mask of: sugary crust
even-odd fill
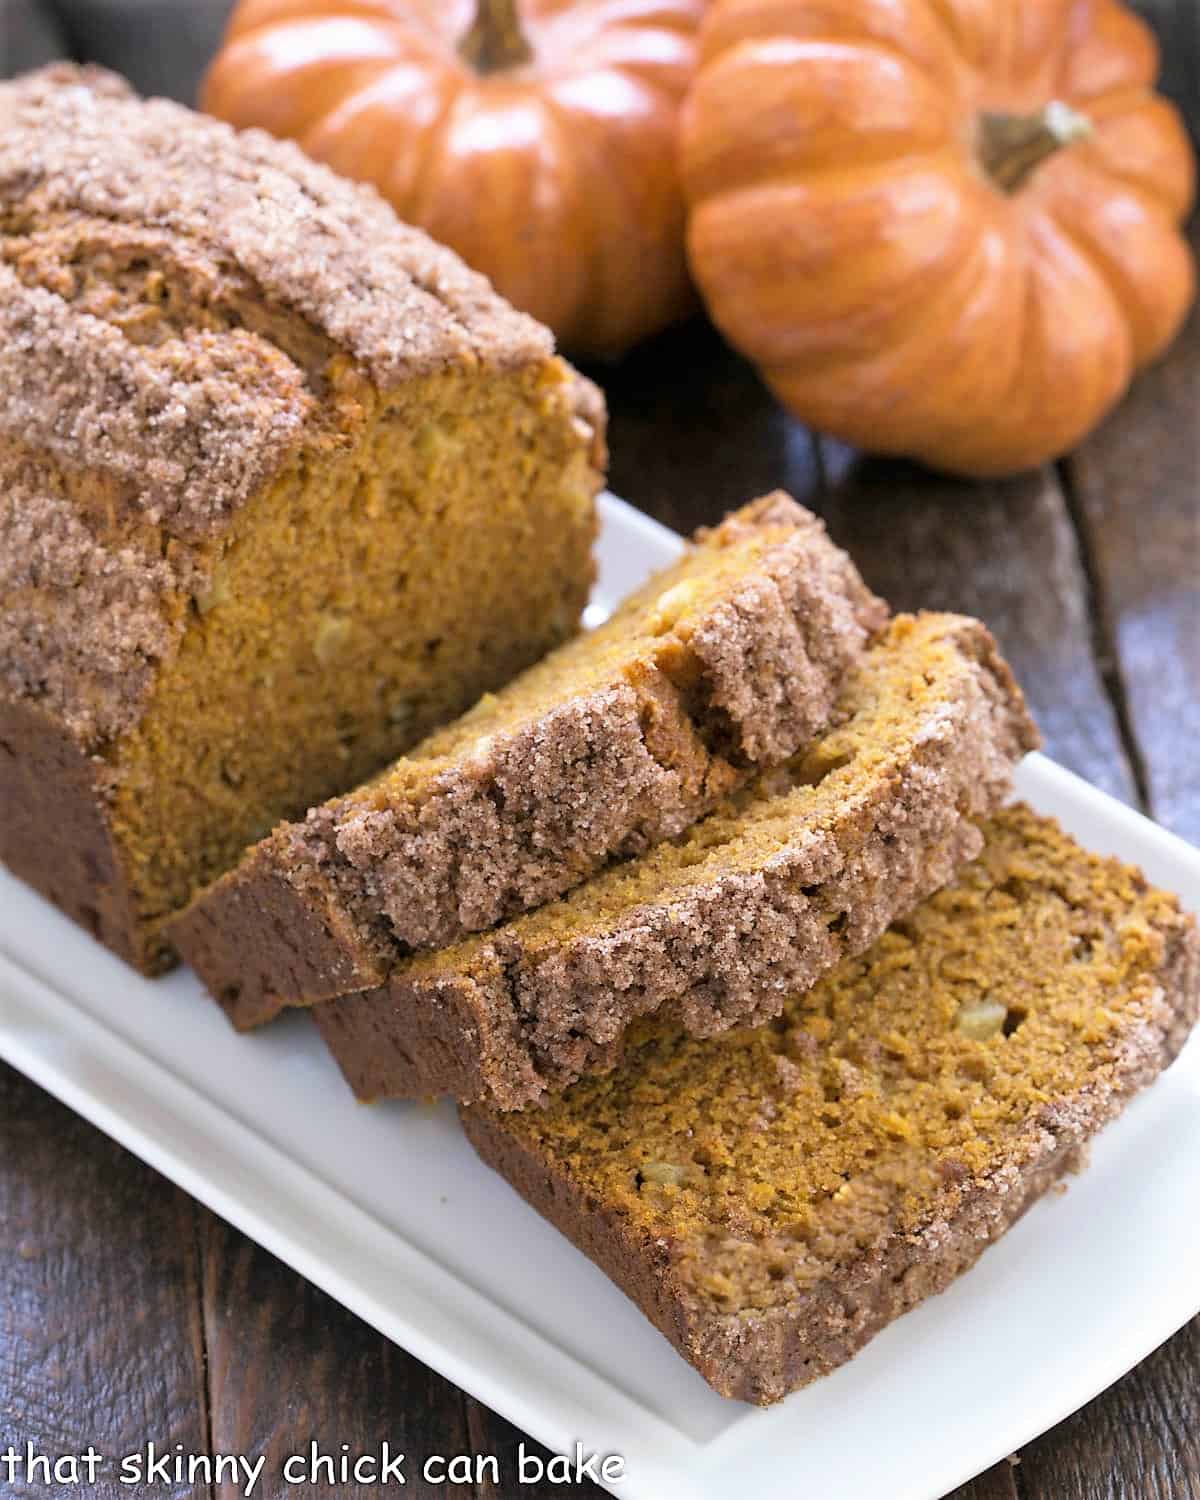
[[[695,663],[680,670],[684,678],[698,675],[704,736],[742,767],[778,764],[826,728],[843,676],[888,619],[887,606],[867,589],[850,557],[830,541],[822,522],[778,490],[735,512],[716,531],[700,533],[701,539],[718,538],[728,547],[749,530],[794,527],[793,537],[764,556],[762,568],[714,606],[690,629],[686,646]]]
[[[336,848],[365,881],[364,913],[383,912],[394,938],[411,949],[439,946],[557,897],[612,858],[632,855],[681,832],[754,767],[778,763],[826,728],[842,676],[886,619],[886,608],[867,590],[848,557],[831,543],[820,521],[778,493],[746,506],[706,539],[722,547],[753,530],[782,531],[761,562],[680,635],[665,631],[632,681],[619,680],[569,699],[530,724],[494,738],[464,765],[449,768],[417,802],[337,819]]]
[[[287,1003],[313,1003],[380,983],[403,952],[441,945],[558,896],[610,861],[679,834],[758,765],[776,763],[825,728],[843,675],[887,615],[815,517],[778,493],[751,504],[705,538],[718,548],[764,528],[780,534],[762,560],[681,636],[665,630],[634,674],[573,695],[447,766],[410,798],[374,808],[351,799],[314,810],[304,825],[282,827],[178,920],[172,937],[214,995],[225,995],[237,1024],[258,1024]],[[312,907],[273,968],[259,959],[274,888],[282,878]],[[262,882],[262,917],[255,918],[255,882]]]
[[[1008,1146],[1004,1160],[988,1173],[950,1190],[911,1233],[897,1233],[794,1299],[754,1314],[723,1314],[699,1303],[678,1270],[677,1246],[635,1224],[613,1206],[594,1200],[557,1161],[547,1160],[529,1141],[506,1128],[505,1118],[478,1107],[460,1111],[466,1134],[482,1158],[508,1179],[534,1207],[601,1267],[722,1396],[768,1405],[846,1362],[886,1325],[930,1295],[942,1291],[1064,1174],[1078,1166],[1088,1139],[1117,1114],[1131,1095],[1151,1082],[1177,1056],[1200,1012],[1200,943],[1194,923],[1178,914],[1164,931],[1164,957],[1156,976],[1143,978],[1115,1068],[1098,1072],[1084,1088],[1041,1106]]]
[[[297,368],[272,346],[237,329],[224,334],[194,329],[160,345],[132,346],[118,328],[96,317],[74,315],[50,290],[26,284],[0,260],[0,600],[0,686],[19,696],[36,697],[90,750],[134,723],[159,663],[172,652],[184,627],[186,598],[206,577],[206,560],[196,545],[205,522],[231,514],[296,446],[313,405]]]
[[[527,1107],[588,1073],[606,1071],[619,1061],[626,1027],[639,1016],[663,1012],[696,1036],[763,1021],[778,1013],[786,995],[804,990],[845,955],[862,951],[897,917],[947,881],[981,846],[973,820],[995,809],[1009,789],[1012,766],[1037,740],[1019,692],[984,626],[949,615],[931,627],[958,652],[935,706],[910,728],[904,755],[818,826],[800,825],[760,868],[727,872],[623,912],[599,931],[574,931],[548,946],[525,948],[517,928],[503,928],[472,947],[469,963],[413,978],[402,968],[381,988],[317,1007],[318,1026],[359,1098],[444,1092],[509,1110]],[[447,1040],[430,1067],[408,1033],[415,1018],[431,1008],[440,1012],[439,1031]]]
[[[503,302],[451,253],[398,221],[384,201],[259,132],[244,133],[163,100],[142,101],[112,74],[61,63],[0,87],[0,691],[38,700],[65,724],[86,752],[101,748],[137,722],[158,666],[174,652],[186,624],[189,596],[202,592],[221,536],[240,507],[286,466],[350,440],[376,394],[437,370],[547,366],[547,401],[559,401],[594,458],[603,456],[603,406],[596,390],[553,360],[550,334]]]
[[[0,498],[0,682],[18,699],[36,700],[47,715],[56,718],[82,747],[99,744],[125,726],[150,687],[158,662],[173,649],[181,626],[164,611],[163,600],[181,587],[184,566],[134,542],[117,549],[99,542],[53,475],[26,461],[6,477]]]
[[[100,470],[110,478],[118,510],[126,509],[137,521],[187,540],[198,540],[250,496],[296,444],[314,407],[301,371],[270,343],[239,328],[218,332],[194,327],[158,344],[133,344],[120,328],[93,315],[78,314],[46,287],[26,284],[10,266],[0,263],[0,433],[46,465],[65,471]]]
[[[454,364],[482,362],[505,366],[539,362],[553,353],[550,332],[497,297],[485,278],[469,270],[457,256],[399,220],[374,189],[350,182],[310,160],[297,147],[258,130],[241,131],[162,99],[142,101],[112,74],[59,64],[4,86],[0,94],[0,200],[10,213],[77,214],[99,220],[155,226],[204,247],[214,261],[241,269],[255,281],[264,299],[294,309],[359,362],[381,388]]]

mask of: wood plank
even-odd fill
[[[1200,1500],[1200,1322],[1198,1318],[1116,1385],[1022,1451],[1019,1483],[1022,1500],[1166,1500]]]
[[[989,1470],[952,1492],[945,1500],[1020,1500],[1021,1494],[1016,1477],[1016,1466],[1006,1458]]]
[[[118,1484],[119,1460],[155,1441],[160,1451],[181,1443],[186,1454],[207,1452],[204,1364],[200,1324],[195,1206],[188,1197],[7,1066],[0,1064],[0,1275],[0,1450],[32,1442],[42,1455],[84,1454],[90,1443],[109,1460],[93,1485],[75,1491],[101,1500],[133,1494]],[[184,1484],[154,1488],[158,1495],[207,1497],[207,1486]],[[56,1493],[55,1487],[36,1482],[24,1490],[0,1482],[0,1493]]]
[[[1143,374],[1114,416],[1070,459],[1065,469],[1089,564],[1110,662],[1111,679],[1134,738],[1152,813],[1165,825],[1200,844],[1200,563],[1200,314],[1194,312],[1183,335],[1161,364]]]
[[[617,370],[593,369],[590,373],[604,386],[610,410],[611,489],[677,531],[687,533],[766,491],[782,487],[807,504],[819,489],[820,477],[809,435],[773,401],[749,365],[726,346],[710,326],[698,320],[661,336],[633,354]]]
[[[334,1481],[322,1467],[316,1488],[283,1484],[284,1463],[296,1454],[305,1460],[314,1441],[320,1453],[339,1461],[344,1451],[354,1457],[382,1453],[383,1443],[406,1455],[404,1494],[416,1500],[472,1500],[474,1485],[424,1483],[421,1468],[428,1457],[471,1452],[462,1392],[390,1342],[251,1241],[210,1214],[203,1224],[204,1313],[209,1359],[212,1444],[215,1452],[266,1455],[267,1496],[287,1493],[337,1495],[340,1500],[369,1500],[383,1491],[376,1484]],[[235,1486],[222,1486],[214,1500],[235,1500],[239,1493]]]
[[[969,484],[931,474],[913,465],[863,458],[839,443],[822,438],[820,447],[831,488],[819,505],[834,537],[853,554],[869,583],[900,609],[949,609],[979,616],[991,627],[1028,697],[1049,754],[1097,785],[1128,802],[1136,799],[1136,786],[1122,744],[1118,722],[1093,656],[1088,584],[1062,491],[1051,468],[1004,483]]]

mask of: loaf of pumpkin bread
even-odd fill
[[[303,824],[284,824],[193,903],[170,927],[173,941],[240,1028],[261,1024],[286,1004],[308,1004],[380,984],[405,953],[450,942],[555,898],[605,864],[677,835],[759,767],[779,763],[826,727],[843,676],[886,620],[886,612],[815,517],[778,492],[748,505],[712,531],[702,532],[681,560],[643,585],[600,629],[569,642],[455,723],[437,732],[366,787],[311,811]]]
[[[984,626],[961,616],[898,616],[846,677],[835,711],[838,725],[781,767],[766,770],[679,838],[604,872],[558,901],[443,950],[402,962],[382,987],[315,1007],[316,1024],[359,1097],[442,1095],[518,1110],[618,1062],[627,1030],[638,1018],[659,1012],[698,1037],[771,1019],[785,1002],[844,957],[868,946],[891,921],[948,880],[981,846],[975,818],[993,811],[1008,791],[1013,764],[1037,741],[1021,695]]]
[[[1133,868],[1085,853],[1051,821],[1013,807],[986,824],[983,852],[955,881],[805,993],[790,993],[772,1024],[702,1042],[659,1022],[642,1024],[619,1071],[580,1083],[542,1110],[508,1115],[477,1106],[462,1112],[466,1131],[479,1153],[604,1270],[720,1394],[763,1405],[844,1363],[885,1325],[950,1282],[1079,1159],[1088,1139],[1176,1057],[1200,1009],[1200,950],[1195,923]]]
[[[548,332],[510,308],[451,254],[397,221],[383,201],[259,132],[242,133],[164,101],[141,102],[114,76],[62,65],[0,87],[0,857],[130,962],[154,972],[171,960],[163,923],[278,821],[355,784],[575,631],[590,585],[594,506],[603,460],[603,409],[597,392],[555,357]]]

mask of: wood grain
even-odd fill
[[[202,1240],[204,1263],[204,1314],[209,1366],[212,1442],[216,1451],[267,1455],[262,1492],[267,1498],[290,1492],[283,1481],[284,1463],[294,1455],[309,1455],[311,1442],[326,1456],[381,1454],[383,1444],[406,1455],[404,1494],[416,1500],[468,1500],[475,1492],[473,1485],[431,1485],[421,1479],[422,1464],[431,1455],[470,1452],[463,1394],[257,1246],[212,1216],[206,1214]],[[366,1483],[327,1482],[328,1470],[320,1470],[323,1482],[314,1488],[295,1486],[291,1493],[336,1495],[347,1500],[366,1500],[385,1492]],[[215,1500],[233,1500],[238,1492],[233,1486],[217,1490]]]
[[[712,521],[754,496],[782,487],[807,504],[820,489],[820,475],[810,436],[772,401],[750,367],[723,344],[710,326],[697,321],[666,333],[629,357],[617,370],[594,368],[590,373],[604,386],[610,410],[610,486],[615,492],[683,534]]]
[[[1052,469],[1004,483],[971,484],[935,476],[911,466],[858,458],[842,446],[823,439],[821,447],[832,489],[819,503],[834,538],[853,554],[869,583],[898,609],[948,609],[979,616],[992,629],[1027,695],[1049,754],[1111,794],[1132,802],[1136,791],[1113,709],[1093,655],[1087,580],[1063,495]]]
[[[207,1452],[206,1392],[201,1336],[196,1229],[198,1210],[188,1197],[5,1065],[0,1068],[0,1452],[11,1442],[21,1452],[27,1442],[51,1457],[83,1453],[90,1443],[110,1461],[87,1494],[101,1500],[132,1494],[117,1484],[118,1461],[153,1440],[162,1451],[180,1443],[187,1452]],[[207,1493],[186,1484],[155,1491],[181,1497]],[[45,1495],[53,1489],[36,1483],[27,1492]],[[0,1494],[22,1493],[0,1480]]]
[[[1151,813],[1190,841],[1200,843],[1200,315],[1194,312],[1184,335],[1161,363],[1143,375],[1119,410],[1064,466],[1093,581],[1099,642],[1111,689],[1132,743]]]
[[[1007,1459],[1000,1462],[987,1471],[956,1490],[950,1500],[1021,1500],[1016,1477],[1017,1465]]]
[[[1198,1318],[1117,1384],[1022,1451],[1018,1480],[1020,1500],[1200,1500],[1200,1322]]]

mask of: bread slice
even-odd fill
[[[787,995],[809,985],[845,955],[867,947],[891,920],[949,879],[961,862],[977,854],[981,838],[971,819],[994,809],[1008,790],[1012,765],[1037,738],[1019,692],[984,626],[959,616],[898,617],[847,678],[837,708],[840,725],[783,767],[764,773],[679,839],[602,874],[564,899],[480,936],[400,965],[385,987],[316,1007],[322,1034],[360,1098],[441,1094],[519,1109],[619,1061],[626,1028],[640,1016],[661,1012],[698,1036],[776,1016]]]
[[[478,1106],[463,1111],[464,1128],[479,1153],[604,1270],[720,1394],[766,1405],[845,1362],[888,1322],[946,1286],[1079,1159],[1087,1140],[1176,1057],[1200,1008],[1200,946],[1194,921],[1134,869],[1084,852],[1052,822],[1017,806],[986,825],[983,853],[958,879],[804,994],[791,994],[772,1024],[701,1042],[662,1024],[643,1023],[620,1071],[581,1083],[542,1110],[509,1115]]]
[[[701,532],[685,557],[637,591],[599,630],[570,642],[423,744],[368,786],[310,812],[304,823],[279,827],[174,923],[171,938],[240,1028],[261,1024],[286,1004],[305,1004],[379,984],[404,954],[460,938],[560,895],[608,862],[678,834],[759,766],[780,762],[826,726],[842,676],[886,619],[886,612],[814,516],[778,492],[745,506],[714,531]]]
[[[383,201],[259,132],[245,134],[164,101],[141,102],[113,75],[61,65],[0,87],[0,858],[132,963],[153,972],[171,961],[163,923],[277,822],[357,783],[575,631],[591,584],[594,502],[604,461],[602,404],[598,392],[555,357],[548,332],[510,308],[449,252],[399,223]]]

